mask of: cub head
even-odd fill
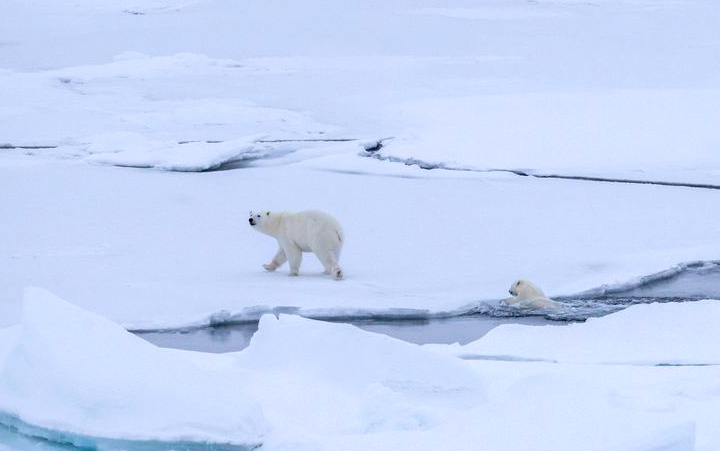
[[[249,217],[249,223],[251,227],[254,227],[259,229],[263,229],[263,227],[271,217],[271,213],[268,211],[259,211],[255,212],[250,210]]]
[[[541,289],[540,289],[530,282],[526,280],[522,279],[518,280],[511,285],[509,292],[512,296],[523,298],[527,298],[544,297],[544,294]]]

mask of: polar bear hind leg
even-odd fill
[[[339,246],[320,246],[315,250],[313,251],[324,267],[326,274],[332,275],[334,279],[339,280],[343,279],[343,274],[342,270],[339,266],[339,256],[340,250]]]
[[[333,250],[332,254],[334,262],[334,270],[330,272],[336,280],[341,280],[344,278],[344,274],[342,270],[339,265],[339,257],[341,248],[339,246]]]

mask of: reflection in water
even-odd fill
[[[659,298],[690,299],[696,300],[709,298],[720,299],[720,262],[698,262],[675,274],[671,274],[667,277],[652,281],[627,290],[622,290],[612,293],[607,293],[608,297]]]
[[[561,324],[538,316],[520,317],[492,317],[483,315],[438,319],[378,320],[365,320],[345,321],[367,331],[379,333],[417,344],[438,343],[458,343],[465,344],[480,338],[493,328],[502,324],[515,323],[536,325],[553,324]],[[258,322],[225,325],[184,331],[150,332],[137,334],[157,346],[209,352],[227,352],[240,351],[248,346],[253,335],[258,329]]]
[[[244,349],[249,343],[253,335],[258,329],[258,322],[249,322],[232,325],[225,325],[194,329],[168,332],[156,332],[138,333],[139,336],[158,346],[205,352],[230,352]]]

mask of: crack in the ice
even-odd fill
[[[701,275],[720,274],[720,260],[684,262],[668,269],[622,283],[604,285],[572,295],[552,296],[564,306],[560,309],[536,309],[518,308],[501,303],[499,299],[489,299],[479,300],[448,311],[432,311],[424,309],[390,308],[384,310],[358,309],[347,310],[319,309],[306,309],[296,306],[284,306],[270,307],[266,305],[259,305],[245,308],[237,312],[221,310],[197,322],[184,325],[151,328],[131,327],[129,331],[135,333],[166,332],[188,332],[201,329],[214,328],[253,323],[257,323],[263,314],[292,314],[311,319],[335,322],[348,322],[364,320],[382,321],[431,320],[478,316],[503,318],[539,316],[551,321],[566,322],[583,321],[591,317],[603,316],[637,304],[697,301],[703,299],[719,297],[711,294],[647,294],[633,295],[633,290],[647,288],[690,272],[695,272]]]
[[[701,189],[711,189],[716,190],[720,189],[720,185],[707,184],[701,183],[677,182],[672,182],[652,180],[622,179],[607,178],[590,176],[575,176],[551,174],[525,174],[528,176],[538,178],[572,180],[602,182],[634,184],[653,185],[677,187],[683,187]]]
[[[495,168],[485,169],[448,165],[444,163],[434,163],[410,157],[404,158],[381,154],[380,150],[384,147],[384,142],[393,138],[389,137],[371,141],[362,145],[364,150],[360,152],[361,156],[389,162],[398,163],[410,166],[416,166],[422,169],[429,170],[438,169],[452,171],[486,173],[504,172],[519,176],[543,179],[553,179],[613,183],[650,185],[687,188],[720,190],[720,185],[707,183],[673,182],[658,180],[649,180],[576,175],[533,173],[516,169],[505,169]],[[291,139],[259,139],[254,142],[267,144],[278,143],[307,142],[329,143],[336,142],[348,142],[361,141],[357,138],[305,138]],[[58,145],[17,145],[6,143],[0,145],[0,150],[10,150],[15,149],[30,150],[57,149]],[[177,143],[181,145],[193,143],[219,144],[225,142],[221,140],[184,140]],[[216,170],[228,163],[243,162],[243,159],[228,161],[209,170]],[[235,167],[230,167],[226,169],[238,169]],[[205,171],[192,171],[193,172],[205,172]]]
[[[376,149],[370,149],[366,148],[360,155],[366,157],[388,162],[399,163],[409,166],[417,166],[422,169],[429,170],[438,169],[452,171],[485,173],[502,172],[513,174],[518,176],[545,179],[555,179],[628,184],[656,185],[660,186],[683,187],[699,189],[707,189],[720,190],[720,185],[704,183],[676,182],[672,182],[657,180],[648,180],[604,177],[575,175],[532,173],[515,169],[480,169],[467,167],[448,165],[444,163],[434,163],[412,158],[402,158],[389,155],[383,155],[378,152],[382,146]]]
[[[575,363],[573,362],[568,362],[552,359],[523,357],[511,355],[496,355],[474,354],[461,354],[457,356],[463,360],[490,361],[528,363],[550,363],[554,364],[565,363]],[[632,366],[655,367],[701,367],[720,366],[720,363],[680,363],[660,362],[656,363],[648,362],[597,362],[577,362],[596,365],[613,365]]]
[[[49,149],[54,149],[58,147],[54,145],[15,145],[6,143],[4,144],[0,144],[0,150],[8,150],[19,149],[28,150]]]

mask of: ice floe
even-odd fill
[[[462,354],[469,357],[488,358],[506,357],[520,359],[571,362],[616,363],[650,365],[720,365],[720,353],[711,338],[720,318],[720,300],[704,300],[694,302],[635,305],[606,317],[589,319],[584,323],[575,323],[562,327],[503,325],[491,331],[480,340],[462,347]]]
[[[261,408],[244,387],[249,375],[221,358],[210,360],[201,354],[162,350],[127,332],[119,326],[97,315],[80,309],[43,290],[30,288],[25,291],[22,325],[0,331],[0,422],[24,432],[51,440],[104,449],[101,444],[115,440],[141,443],[151,441],[225,444],[230,449],[248,449],[260,444],[269,429]]]
[[[521,326],[502,326],[464,349],[506,350],[502,345],[517,339],[515,349],[535,349],[557,358],[554,362],[517,359],[469,359],[451,345],[418,346],[342,324],[330,324],[288,315],[264,316],[248,349],[238,353],[212,354],[158,348],[130,334],[108,320],[78,308],[41,289],[26,290],[23,324],[0,330],[0,423],[14,431],[56,442],[106,451],[188,449],[245,450],[261,444],[263,449],[359,450],[436,449],[448,446],[458,450],[478,449],[522,451],[530,444],[537,450],[648,451],[660,449],[711,451],[720,440],[717,430],[717,366],[646,366],[647,362],[672,362],[684,348],[694,362],[717,354],[711,345],[716,341],[717,301],[639,306],[578,327],[554,326],[526,329]],[[585,364],[564,363],[563,349],[584,349]],[[636,350],[629,350],[628,340],[637,342]],[[607,356],[617,357],[611,366]],[[530,336],[539,338],[530,346]]]

